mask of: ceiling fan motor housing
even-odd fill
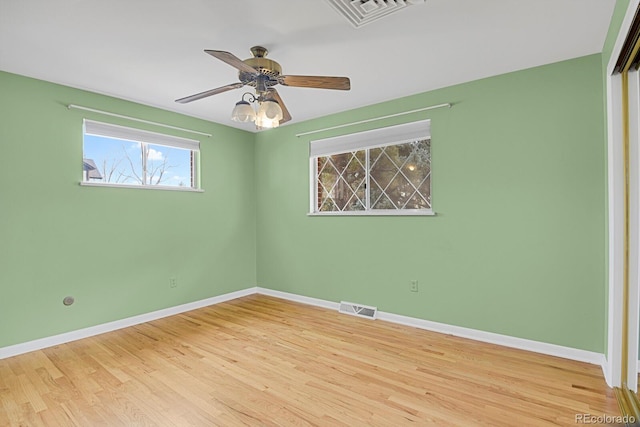
[[[268,52],[266,48],[259,46],[255,46],[250,49],[254,57],[243,60],[244,63],[252,67],[260,74],[267,77],[264,81],[266,87],[271,87],[278,84],[278,78],[282,72],[282,68],[278,62],[265,58]],[[240,71],[239,74],[239,79],[243,84],[256,87],[256,76]]]

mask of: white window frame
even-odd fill
[[[122,184],[110,182],[106,183],[91,181],[86,181],[83,175],[79,185],[86,186],[127,188],[157,190],[182,191],[193,192],[204,192],[200,187],[200,173],[199,169],[200,161],[200,141],[186,138],[107,123],[84,119],[83,122],[83,148],[84,146],[84,135],[90,135],[141,143],[145,151],[148,144],[157,145],[188,150],[192,152],[193,157],[191,170],[192,178],[192,186],[186,187],[160,185],[138,184]],[[143,163],[145,163],[144,155],[143,157]]]
[[[310,185],[309,216],[432,216],[436,215],[432,208],[428,209],[369,209],[361,211],[318,211],[317,203],[318,197],[317,172],[317,158],[333,155],[365,150],[368,164],[369,149],[402,144],[431,138],[431,130],[430,119],[419,121],[345,135],[317,140],[313,140],[309,142]],[[366,175],[366,190],[367,206],[371,205],[369,201],[370,178],[368,169]]]

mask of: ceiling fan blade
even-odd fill
[[[231,90],[240,88],[245,85],[240,82],[235,83],[213,89],[193,95],[182,98],[175,100],[175,102],[180,103],[188,103],[194,101],[214,95],[225,92]]]
[[[288,86],[326,89],[345,90],[350,90],[350,79],[346,77],[309,76],[289,75],[278,76],[278,82],[283,85]]]
[[[279,105],[281,108],[283,112],[283,117],[278,124],[282,124],[287,122],[291,120],[292,118],[290,114],[278,92],[273,88],[269,88],[268,92],[271,98],[275,100]]]
[[[252,67],[243,62],[243,61],[231,53],[230,52],[213,50],[205,50],[206,53],[234,67],[243,72],[248,73],[255,76],[259,73]]]

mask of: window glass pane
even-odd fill
[[[430,139],[425,139],[419,141],[370,149],[370,191],[371,209],[427,209],[431,207],[430,200]]]
[[[318,194],[317,205],[318,211],[342,211],[365,210],[365,187],[366,173],[365,169],[366,155],[364,151],[353,152],[317,158],[317,171]]]
[[[423,140],[407,144],[411,149],[408,159],[401,172],[406,176],[412,187],[409,191],[415,190],[405,206],[408,209],[427,209],[431,208],[431,166],[430,139]]]
[[[396,205],[392,201],[387,192],[390,188],[391,183],[397,174],[398,169],[392,160],[395,149],[394,147],[383,147],[370,150],[370,177],[371,195],[370,197],[372,209],[396,209]]]
[[[128,141],[92,135],[84,135],[83,165],[83,181],[94,182],[124,184],[142,184],[142,165],[141,161],[142,151],[142,143]]]
[[[317,177],[318,187],[318,196],[317,205],[318,211],[333,211],[338,210],[336,205],[333,203],[333,199],[330,197],[331,191],[334,187],[339,175],[329,157],[321,157],[317,159],[317,169],[318,173]]]
[[[178,186],[181,187],[192,187],[192,159],[191,150],[189,150],[161,145],[148,144],[146,150],[146,185]]]
[[[431,200],[431,157],[430,120],[419,121],[317,140],[310,141],[309,152],[310,157],[315,163],[315,174],[311,189],[313,202],[311,207],[312,213],[364,211],[363,215],[433,215]],[[361,213],[351,212],[357,215]]]
[[[83,145],[83,182],[95,184],[109,184],[148,187],[183,187],[187,189],[197,189],[196,169],[197,151],[187,146],[175,146],[167,145],[167,141],[183,144],[182,139],[118,126],[86,121]],[[159,142],[135,141],[136,132],[148,139],[155,138]],[[126,134],[133,134],[130,139]],[[97,133],[104,130],[105,134]]]

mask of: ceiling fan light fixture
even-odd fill
[[[270,129],[275,128],[279,126],[279,120],[275,120],[271,119],[257,117],[255,121],[256,128],[257,130]]]
[[[258,117],[262,116],[267,119],[272,120],[281,120],[283,116],[283,112],[281,107],[275,100],[268,99],[260,103],[260,107],[258,111]]]
[[[283,112],[281,107],[275,100],[268,99],[259,103],[258,112],[255,119],[255,125],[258,130],[274,128],[278,127],[283,117]]]
[[[240,100],[242,101],[237,102],[232,112],[231,117],[232,120],[238,122],[251,122],[255,121],[256,117],[255,112],[250,103],[244,100]]]
[[[235,68],[239,71],[239,82],[230,84],[182,98],[176,99],[176,102],[184,104],[245,86],[253,86],[256,94],[248,92],[242,95],[241,101],[237,102],[231,113],[232,121],[244,123],[253,122],[258,129],[274,128],[291,120],[292,117],[279,94],[273,86],[280,84],[284,86],[342,90],[350,90],[350,81],[348,77],[294,75],[282,75],[281,66],[275,61],[265,58],[268,50],[261,46],[255,46],[250,49],[254,57],[242,60],[229,52],[216,50],[205,50],[206,53]],[[371,2],[370,7],[381,0],[365,0]],[[363,0],[348,0],[352,1],[365,1]]]

